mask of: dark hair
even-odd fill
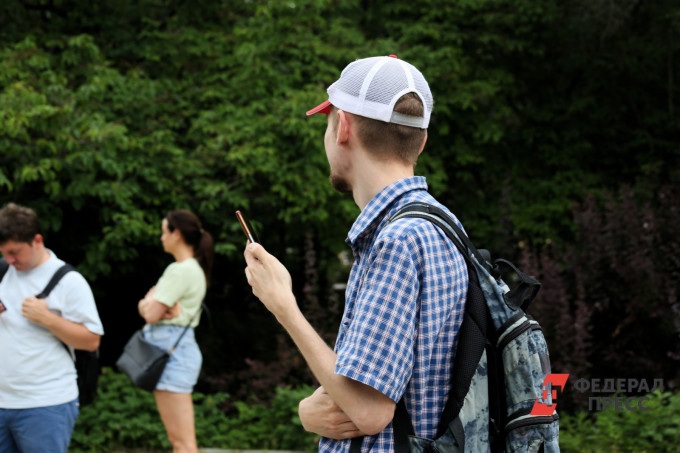
[[[174,210],[167,213],[166,218],[169,231],[172,232],[177,229],[186,243],[192,247],[194,251],[194,255],[204,272],[207,282],[209,282],[209,277],[213,263],[214,247],[212,236],[207,231],[203,230],[200,221],[196,215],[190,211],[186,210]]]
[[[37,214],[33,209],[21,206],[11,202],[0,209],[0,244],[10,241],[31,243],[37,234],[42,234],[42,229]]]

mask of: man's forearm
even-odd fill
[[[58,338],[69,346],[78,349],[92,351],[96,350],[99,346],[101,336],[91,332],[83,325],[68,320],[56,314],[52,314],[52,316],[48,317],[43,325],[47,328]]]
[[[259,298],[271,313],[275,315],[280,324],[286,329],[307,362],[313,373],[331,398],[350,419],[361,432],[369,434],[380,432],[393,418],[395,403],[385,395],[370,387],[335,373],[336,354],[322,339],[301,313],[292,291],[292,282],[289,272],[276,258],[268,253],[260,244],[250,243],[244,252],[247,265],[245,272],[248,283],[252,286],[254,295]]]
[[[393,418],[395,403],[389,398],[374,388],[335,373],[335,367],[337,355],[323,340],[305,318],[298,309],[280,317],[279,321],[294,341],[317,379],[329,395],[347,415],[362,433],[375,434],[383,430]]]

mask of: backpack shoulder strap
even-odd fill
[[[471,255],[491,273],[492,267],[487,258],[483,253],[477,250],[464,232],[445,211],[435,206],[422,202],[411,202],[400,208],[388,221],[391,222],[406,217],[411,217],[422,218],[430,221],[441,228],[448,237],[452,240],[463,256],[468,264],[473,264],[469,262]]]
[[[5,259],[4,258],[0,258],[0,280],[1,282],[3,278],[9,267],[9,265]]]
[[[502,275],[497,263],[505,264],[512,269],[519,281],[515,288],[504,294],[505,303],[512,309],[521,308],[526,311],[530,303],[536,296],[541,287],[541,283],[534,277],[526,275],[510,262],[503,259],[497,259],[493,265],[488,251],[476,249],[462,229],[441,209],[423,202],[413,202],[405,205],[389,220],[390,222],[404,217],[416,217],[429,220],[441,228],[457,247],[470,267],[474,270],[474,266],[469,257],[474,256],[479,264],[483,266],[486,271],[496,279]]]
[[[59,282],[67,273],[72,271],[77,272],[77,270],[71,264],[65,263],[54,273],[47,285],[42,292],[37,295],[36,298],[43,299],[47,297],[56,286]],[[71,357],[75,363],[75,354],[67,344],[62,341],[62,343],[68,352]]]
[[[438,226],[460,251],[466,262],[468,270],[468,294],[466,302],[463,321],[458,332],[459,339],[454,360],[454,372],[451,377],[451,390],[444,408],[438,431],[439,436],[453,422],[455,423],[480,359],[485,349],[488,321],[488,309],[479,282],[476,269],[470,257],[474,255],[478,261],[486,266],[491,266],[488,261],[472,244],[468,237],[446,212],[434,206],[419,202],[407,204],[391,217],[389,222],[406,217],[422,218],[431,222]],[[463,432],[459,425],[452,427],[454,436],[460,445],[464,445]],[[405,418],[409,415],[404,411],[397,411],[394,418]],[[404,435],[395,428],[395,440]],[[407,421],[400,421],[399,425],[406,426]]]
[[[47,297],[62,278],[63,276],[72,271],[76,271],[75,267],[69,264],[64,264],[57,270],[51,278],[47,285],[39,295],[35,296],[40,299],[43,299]]]

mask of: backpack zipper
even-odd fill
[[[506,425],[504,431],[506,435],[511,431],[520,427],[544,424],[550,424],[560,419],[556,411],[550,416],[534,416],[530,415],[531,409],[527,409],[516,413]]]
[[[506,334],[502,336],[501,340],[498,344],[498,350],[501,351],[512,341],[527,330],[529,329],[536,330],[542,330],[541,326],[535,321],[531,319],[526,318],[526,320],[512,330]]]

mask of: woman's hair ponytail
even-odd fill
[[[205,274],[207,283],[209,283],[209,276],[212,268],[214,256],[214,242],[210,233],[202,229],[201,230],[201,236],[198,248],[195,248],[195,256],[202,268]]]
[[[211,234],[202,229],[200,221],[196,215],[190,211],[186,210],[175,210],[169,212],[166,216],[169,231],[172,232],[176,229],[180,231],[181,235],[185,242],[193,248],[194,252],[194,256],[203,270],[205,275],[206,281],[209,282],[209,276],[212,268],[214,255],[214,243]]]

